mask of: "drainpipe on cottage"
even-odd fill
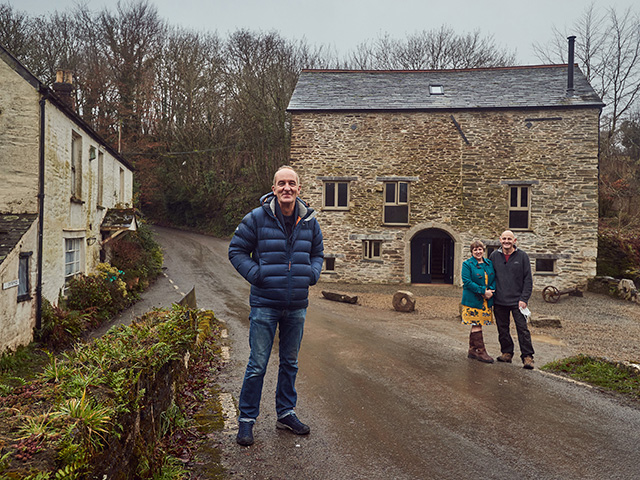
[[[45,154],[45,108],[47,97],[46,92],[40,100],[40,126],[39,149],[39,166],[38,213],[38,241],[36,293],[36,331],[40,331],[42,324],[42,276],[43,254],[43,239],[44,217],[44,206]]]

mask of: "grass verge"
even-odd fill
[[[540,369],[558,374],[593,385],[602,389],[618,393],[635,400],[640,400],[640,371],[632,366],[618,362],[614,362],[601,358],[582,354],[546,364]]]

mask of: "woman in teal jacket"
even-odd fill
[[[493,304],[493,294],[495,290],[495,273],[491,261],[484,257],[486,247],[480,240],[474,240],[470,246],[472,257],[463,262],[462,267],[463,292],[462,299],[462,323],[471,326],[468,357],[487,363],[493,363],[494,359],[487,354],[483,339],[482,326],[493,324],[492,308]]]

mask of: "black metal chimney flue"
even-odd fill
[[[573,96],[574,92],[574,60],[575,36],[568,36],[568,75],[567,92],[567,96]]]

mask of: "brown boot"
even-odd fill
[[[468,358],[472,358],[480,361],[486,363],[494,363],[494,359],[487,354],[483,339],[483,334],[481,330],[477,332],[471,332],[469,341],[470,345],[469,349]]]
[[[468,358],[475,359],[477,359],[475,348],[474,335],[475,332],[471,332],[469,339],[469,341]]]
[[[513,354],[511,353],[502,353],[501,355],[497,357],[498,362],[512,363]]]

